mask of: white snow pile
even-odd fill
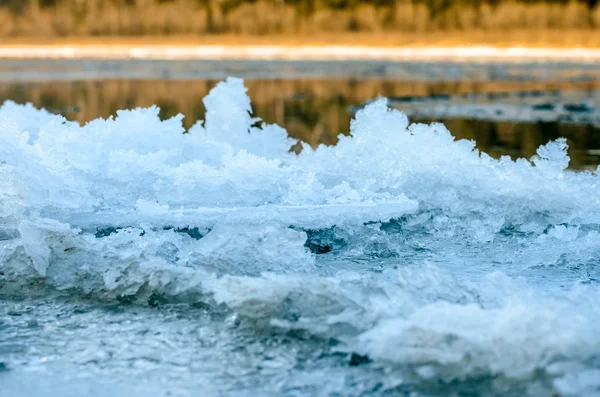
[[[556,245],[550,238],[548,225],[569,225],[569,233],[579,236],[573,244],[583,244],[593,260],[600,213],[600,196],[596,173],[565,171],[569,160],[564,139],[541,146],[533,160],[493,159],[475,149],[473,141],[456,141],[443,125],[410,124],[401,112],[388,109],[385,99],[375,101],[357,114],[348,137],[341,135],[337,146],[304,147],[299,155],[289,151],[294,142],[281,127],[273,125],[256,126],[259,119],[252,118],[250,100],[241,79],[231,78],[215,87],[204,100],[207,109],[206,118],[185,132],[181,115],[161,122],[157,107],[118,112],[114,119],[99,119],[82,126],[45,111],[8,102],[0,108],[0,264],[20,274],[29,273],[44,277],[67,264],[89,267],[89,272],[126,267],[129,262],[138,266],[165,262],[178,269],[203,268],[230,274],[257,274],[261,271],[313,271],[314,257],[305,247],[308,231],[334,229],[332,238],[348,242],[348,255],[384,248],[396,252],[405,249],[393,231],[383,236],[377,227],[398,219],[406,219],[405,229],[418,230],[441,241],[493,243],[509,233],[533,237],[522,258]],[[59,272],[61,279],[77,272]]]
[[[274,125],[256,126],[258,119],[252,118],[250,101],[241,79],[231,78],[219,84],[205,97],[206,119],[185,132],[181,115],[161,122],[157,107],[118,112],[115,118],[95,120],[82,126],[46,112],[8,102],[0,108],[0,230],[2,267],[28,269],[44,278],[53,263],[59,268],[79,254],[87,258],[84,263],[100,262],[93,269],[127,263],[168,262],[179,268],[218,268],[230,274],[256,274],[261,270],[311,271],[315,257],[304,246],[307,231],[334,229],[334,235],[365,248],[376,238],[389,249],[401,250],[392,234],[383,237],[373,226],[404,218],[406,227],[457,242],[491,243],[510,233],[531,236],[539,244],[522,253],[532,255],[556,243],[544,240],[552,226],[569,228],[590,251],[596,240],[600,213],[600,190],[596,174],[569,172],[564,139],[541,146],[533,160],[494,159],[474,149],[474,142],[454,139],[442,124],[410,124],[401,112],[389,109],[381,98],[358,113],[348,136],[341,136],[337,146],[304,147],[299,155],[289,151],[293,142],[282,128]]]
[[[363,353],[391,370],[390,389],[403,382],[460,382],[479,377],[527,382],[531,393],[556,391],[566,395],[592,395],[600,389],[597,373],[600,356],[600,297],[597,280],[600,260],[600,186],[597,173],[568,171],[567,145],[563,138],[541,147],[533,160],[494,159],[475,149],[474,142],[455,139],[441,124],[410,125],[404,113],[388,109],[385,99],[376,100],[358,113],[348,136],[341,136],[338,145],[313,148],[304,144],[300,155],[289,151],[294,142],[278,125],[257,125],[242,80],[230,78],[216,86],[205,99],[206,119],[185,132],[181,115],[161,122],[158,107],[118,112],[116,118],[99,119],[82,126],[45,111],[8,102],[0,108],[0,292],[41,284],[60,290],[74,290],[97,297],[140,296],[192,297],[222,304],[255,326],[306,332],[339,340],[342,351]],[[573,280],[588,283],[570,291]],[[497,271],[526,279],[517,282]]]

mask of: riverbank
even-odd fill
[[[443,35],[431,34],[425,36],[368,34],[349,34],[325,36],[282,36],[277,38],[265,36],[237,36],[159,37],[122,38],[112,37],[41,39],[25,39],[15,38],[0,42],[0,59],[140,59],[189,60],[205,59],[304,60],[372,60],[459,61],[555,61],[600,62],[600,46],[588,32],[569,32],[560,36],[555,32],[525,36],[524,32],[516,37],[513,32],[503,36],[480,33]],[[523,37],[529,38],[525,44]]]

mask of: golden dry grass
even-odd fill
[[[9,0],[20,7],[0,6],[0,36],[3,42],[19,40],[53,41],[49,38],[77,38],[82,41],[92,37],[105,42],[111,41],[106,37],[136,37],[135,41],[176,43],[181,42],[249,44],[303,44],[426,45],[490,44],[499,46],[514,45],[570,47],[575,46],[600,47],[600,4],[591,9],[585,2],[575,0],[526,2],[517,0],[490,1],[460,0],[449,2],[402,0],[380,2],[383,6],[376,6],[371,2],[358,0],[345,2],[309,0],[289,3],[284,0],[259,0],[255,1],[235,0],[128,0],[59,0],[56,6],[42,7],[39,0]],[[334,3],[351,5],[332,8]],[[167,41],[155,38],[169,36]],[[217,38],[215,34],[225,34]],[[133,42],[128,39],[116,39]]]
[[[547,29],[525,30],[516,30],[508,32],[493,32],[476,29],[468,32],[462,31],[413,33],[391,32],[361,32],[357,33],[337,32],[318,34],[247,35],[237,34],[223,34],[156,36],[125,37],[103,36],[37,37],[13,37],[5,38],[0,41],[0,47],[7,47],[31,45],[64,46],[69,45],[120,46],[124,47],[146,45],[170,46],[211,45],[239,46],[244,45],[322,46],[338,45],[392,47],[400,46],[409,47],[446,46],[446,47],[483,45],[502,48],[518,46],[546,48],[600,48],[600,33],[589,30],[555,30]]]

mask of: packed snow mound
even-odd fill
[[[98,119],[81,126],[45,111],[6,102],[0,109],[0,210],[3,266],[23,266],[44,277],[53,263],[68,262],[80,252],[102,252],[102,267],[113,261],[123,263],[122,244],[131,244],[139,261],[167,261],[153,247],[157,238],[172,250],[186,255],[166,255],[175,266],[187,268],[212,261],[206,250],[207,240],[224,241],[219,260],[225,263],[253,262],[251,268],[272,271],[276,255],[256,248],[267,245],[276,252],[293,251],[279,268],[305,269],[314,254],[337,250],[351,256],[359,253],[400,256],[407,241],[397,241],[403,230],[481,243],[500,241],[509,235],[540,238],[519,253],[523,257],[557,244],[543,238],[563,238],[549,226],[569,227],[569,232],[593,241],[600,218],[600,196],[596,173],[566,171],[569,159],[564,138],[540,147],[532,160],[494,159],[475,149],[473,141],[455,140],[442,124],[410,124],[403,113],[388,108],[385,99],[378,99],[357,113],[348,137],[341,135],[337,146],[304,147],[299,155],[289,151],[295,141],[279,126],[261,124],[251,114],[251,106],[242,79],[230,78],[214,87],[204,100],[207,117],[185,132],[180,115],[161,122],[158,107],[118,111],[116,118]],[[256,241],[253,254],[239,254],[226,239]],[[116,257],[108,259],[113,249]]]
[[[249,98],[241,80],[231,78],[216,86],[204,100],[207,110],[205,123],[199,122],[186,133],[182,125],[182,114],[161,122],[158,107],[117,112],[116,118],[96,120],[81,126],[41,110],[8,102],[0,109],[2,174],[7,187],[1,197],[5,214],[51,218],[75,227],[136,226],[145,221],[154,226],[180,226],[211,227],[222,219],[237,223],[251,220],[253,211],[262,211],[258,218],[308,228],[389,220],[422,209],[437,209],[450,216],[460,216],[477,210],[484,216],[492,206],[497,213],[496,222],[519,220],[532,213],[545,213],[570,221],[585,211],[587,217],[598,214],[597,189],[590,174],[563,173],[568,164],[565,140],[559,140],[541,148],[533,161],[503,159],[495,160],[477,151],[471,141],[456,141],[442,125],[411,125],[401,112],[389,110],[384,99],[377,100],[358,113],[351,127],[350,136],[341,136],[338,146],[313,149],[305,144],[300,155],[289,152],[293,142],[282,128],[272,125],[255,126],[259,119],[252,118]],[[309,216],[320,211],[329,216],[319,214],[313,219]]]
[[[98,299],[154,302],[158,299],[202,303],[227,310],[251,327],[278,332],[305,332],[313,337],[336,341],[339,351],[363,355],[381,365],[386,376],[383,391],[409,381],[427,389],[485,378],[500,392],[531,384],[530,394],[592,395],[600,388],[596,376],[599,362],[600,186],[596,172],[569,172],[566,140],[560,139],[539,148],[533,159],[494,159],[475,149],[474,141],[456,140],[442,124],[410,124],[403,113],[388,108],[385,98],[376,100],[357,113],[348,136],[341,135],[337,146],[302,147],[300,155],[289,150],[295,143],[280,126],[257,124],[242,80],[231,78],[217,85],[205,99],[206,119],[185,132],[181,115],[161,122],[158,107],[117,112],[116,118],[95,120],[82,126],[45,111],[8,102],[0,108],[0,295],[25,294],[40,285],[51,293],[69,291]]]

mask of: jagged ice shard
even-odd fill
[[[99,119],[82,126],[45,111],[8,102],[0,108],[0,299],[0,331],[9,342],[0,341],[0,382],[17,397],[25,384],[39,385],[50,396],[61,395],[59,379],[78,371],[81,382],[108,382],[107,395],[132,395],[125,382],[133,375],[148,378],[154,395],[193,395],[202,383],[204,395],[398,395],[433,396],[458,394],[600,396],[600,187],[597,173],[568,171],[567,143],[563,138],[540,147],[532,160],[494,159],[476,149],[473,141],[455,140],[442,124],[410,124],[403,113],[388,109],[385,99],[376,100],[357,114],[348,136],[341,136],[336,146],[303,147],[300,154],[289,151],[295,141],[279,126],[257,124],[242,80],[230,78],[216,86],[205,99],[206,119],[185,132],[181,115],[161,122],[158,107],[117,112],[115,119]],[[70,343],[64,343],[64,334],[47,324],[85,300],[88,312],[96,313],[101,302],[123,302],[124,312],[96,315],[94,330],[81,326],[76,314],[68,315]],[[47,350],[24,351],[5,347],[33,344],[43,333]],[[133,326],[128,318],[149,305],[165,308],[138,318]],[[31,381],[31,367],[50,375]],[[171,374],[167,380],[149,375],[155,370]],[[23,333],[25,318],[39,325]],[[183,311],[173,320],[166,309]],[[201,360],[214,360],[212,365],[197,366]],[[20,307],[26,316],[10,316]],[[158,328],[160,337],[143,330]]]

